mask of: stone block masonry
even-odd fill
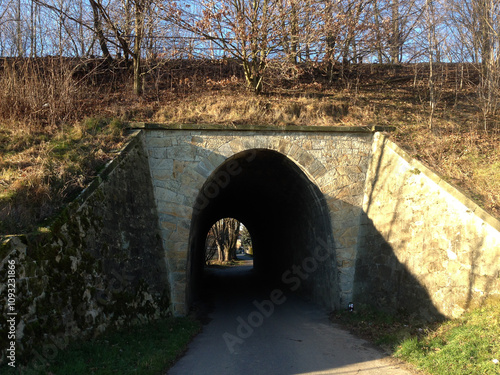
[[[76,201],[69,205],[50,227],[41,229],[37,234],[3,238],[0,247],[0,291],[2,298],[6,297],[7,263],[16,262],[16,330],[15,334],[17,367],[21,367],[26,360],[34,360],[35,371],[40,370],[75,338],[91,338],[109,328],[141,323],[169,314],[170,301],[165,262],[147,159],[143,148],[142,135],[133,139],[125,149],[81,195]],[[6,350],[8,305],[2,303],[2,312],[0,320],[0,336],[1,362],[5,361]]]
[[[181,314],[186,312],[186,274],[183,267],[188,256],[187,233],[195,204],[194,200],[204,183],[220,164],[234,155],[249,149],[266,149],[278,151],[299,166],[325,197],[329,209],[336,261],[336,276],[338,291],[329,291],[335,295],[329,308],[342,307],[351,300],[391,311],[404,309],[428,319],[445,316],[454,317],[500,290],[500,244],[499,223],[458,191],[415,160],[411,160],[398,146],[388,140],[380,133],[373,134],[344,131],[291,131],[291,129],[261,132],[257,131],[212,131],[200,129],[169,130],[150,130],[145,134],[154,186],[177,186],[176,195],[171,191],[157,191],[156,201],[159,208],[165,215],[160,218],[165,250],[180,249],[168,257],[170,283],[176,304],[174,310]],[[168,164],[183,163],[169,175],[155,172],[155,167],[161,163],[155,155],[167,155],[163,162]],[[182,161],[175,159],[182,153]]]
[[[330,309],[344,309],[351,302],[394,312],[403,309],[421,318],[454,317],[500,292],[500,223],[381,134],[364,128],[254,128],[220,129],[182,125],[174,129],[144,126],[123,151],[87,189],[59,217],[51,226],[34,235],[3,238],[0,247],[0,294],[4,301],[0,326],[1,362],[5,361],[11,325],[7,320],[9,266],[15,263],[16,354],[19,361],[33,357],[41,364],[49,361],[73,339],[93,337],[109,327],[139,323],[170,314],[183,315],[189,311],[197,273],[204,264],[199,251],[211,221],[232,213],[251,219],[259,238],[254,261],[262,253],[276,254],[266,270],[283,272],[312,299]],[[330,256],[313,257],[317,249],[326,251]],[[281,237],[273,238],[275,228]]]
[[[348,303],[352,298],[352,277],[354,270],[359,223],[363,198],[363,188],[371,150],[372,132],[320,131],[297,132],[280,130],[268,131],[209,130],[187,129],[176,130],[146,130],[145,140],[159,215],[159,221],[168,265],[169,281],[172,286],[173,310],[178,314],[186,314],[186,262],[188,258],[188,242],[190,223],[198,194],[206,181],[225,160],[243,151],[264,149],[278,152],[284,155],[299,167],[319,189],[326,198],[332,217],[331,227],[337,259],[336,271],[340,275],[342,289],[330,309],[341,303]],[[207,191],[207,199],[215,198],[219,191]]]
[[[376,134],[373,145],[373,152],[368,173],[363,204],[363,219],[360,227],[359,248],[356,266],[355,299],[374,306],[390,310],[403,309],[420,317],[432,318],[436,316],[457,317],[469,308],[479,305],[490,296],[500,294],[500,222],[485,212],[465,196],[419,162],[411,158],[396,145],[381,134]]]

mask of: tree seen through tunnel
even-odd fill
[[[251,252],[251,238],[247,228],[239,220],[232,218],[224,218],[217,221],[210,229],[207,235],[205,247],[205,262],[207,266],[215,263],[222,264],[237,260],[236,253],[244,253],[246,248]]]

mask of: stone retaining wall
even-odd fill
[[[364,213],[360,231],[359,250],[356,266],[355,301],[390,310],[404,309],[422,317],[442,316],[457,317],[470,307],[478,305],[489,296],[500,295],[500,222],[488,214],[456,189],[416,160],[411,158],[400,148],[381,134],[376,134],[373,146],[373,154],[367,178],[363,208]]]
[[[168,314],[170,303],[163,248],[157,227],[158,222],[142,135],[138,135],[76,201],[69,205],[51,226],[36,234],[25,236],[13,236],[3,239],[0,248],[0,293],[3,299],[6,295],[8,264],[14,264],[16,285],[14,304],[2,303],[0,334],[1,362],[5,361],[6,350],[9,346],[7,317],[15,319],[16,353],[18,365],[25,359],[36,359],[35,366],[41,366],[51,360],[74,338],[90,338],[110,327],[144,322]]]
[[[329,308],[346,308],[350,301],[392,311],[403,309],[423,318],[454,317],[500,291],[500,223],[420,163],[410,158],[397,146],[379,133],[348,129],[219,130],[187,129],[146,129],[138,133],[126,148],[51,226],[34,235],[3,238],[0,249],[0,294],[6,299],[9,262],[15,261],[16,297],[14,308],[18,359],[35,357],[40,364],[50,360],[73,338],[92,337],[109,327],[151,320],[169,314],[185,315],[189,307],[190,255],[189,241],[195,214],[203,208],[203,198],[213,198],[230,180],[233,173],[242,173],[234,163],[255,150],[261,150],[260,166],[265,166],[265,156],[278,153],[286,159],[272,158],[273,166],[283,160],[302,174],[301,190],[290,190],[289,201],[295,191],[315,201],[301,202],[302,206],[326,207],[328,220],[315,220],[315,210],[310,210],[309,223],[328,223],[332,241],[327,242],[334,254],[311,284],[313,293]],[[300,223],[294,220],[293,241],[299,245],[310,244],[316,228],[307,228],[302,238]],[[0,348],[7,348],[9,305],[4,302],[0,324]],[[295,252],[288,261],[300,264],[308,254]],[[219,181],[216,172],[221,165],[228,180]],[[287,181],[292,181],[296,174],[287,171]],[[253,168],[251,178],[256,178],[259,168]]]

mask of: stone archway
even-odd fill
[[[187,281],[187,306],[197,297],[204,265],[204,249],[205,237],[212,224],[223,217],[233,217],[245,223],[251,233],[254,247],[254,266],[259,275],[268,279],[280,280],[285,286],[312,296],[314,300],[330,308],[335,308],[338,303],[338,286],[332,229],[327,203],[322,193],[297,164],[281,153],[267,149],[250,149],[238,153],[228,158],[215,169],[206,180],[199,192],[195,202],[191,221],[188,250]]]
[[[172,131],[166,129],[146,131],[145,138],[158,213],[159,226],[164,249],[170,287],[172,312],[176,315],[184,315],[192,298],[192,276],[198,274],[192,272],[193,262],[192,250],[193,232],[197,232],[198,219],[194,220],[203,206],[203,199],[210,201],[217,196],[221,187],[227,185],[224,177],[231,177],[230,189],[240,185],[234,184],[233,175],[238,174],[242,154],[251,150],[273,152],[281,156],[271,160],[282,160],[289,173],[282,177],[294,183],[280,185],[284,192],[275,189],[276,201],[287,196],[292,201],[288,186],[296,186],[296,179],[304,192],[297,197],[306,197],[305,191],[310,190],[310,198],[305,202],[317,202],[304,208],[316,207],[323,217],[329,217],[329,229],[319,231],[331,233],[327,246],[336,255],[323,279],[334,278],[333,283],[339,292],[331,293],[331,287],[323,288],[315,287],[314,298],[329,307],[346,306],[352,299],[354,274],[367,168],[371,153],[372,137],[371,132],[319,131],[276,130],[259,132],[234,130],[201,130],[184,128]],[[292,260],[295,266],[309,257]],[[318,231],[318,225],[312,225],[309,230]],[[200,196],[207,187],[213,189]],[[324,219],[319,227],[327,227]],[[301,238],[314,238],[315,234]],[[281,268],[286,266],[279,261]],[[274,177],[271,171],[269,179]],[[295,179],[289,176],[301,176]],[[290,207],[302,207],[295,204]]]

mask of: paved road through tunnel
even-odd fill
[[[203,374],[208,375],[229,375],[264,374],[281,375],[304,374],[411,374],[408,370],[403,369],[401,365],[362,339],[357,338],[330,322],[326,310],[289,292],[285,286],[271,286],[254,271],[251,262],[247,260],[246,264],[225,269],[217,268],[207,269],[205,273],[205,291],[204,306],[209,305],[208,320],[202,331],[191,343],[187,352],[169,371],[169,375]],[[249,257],[237,255],[245,260]]]

